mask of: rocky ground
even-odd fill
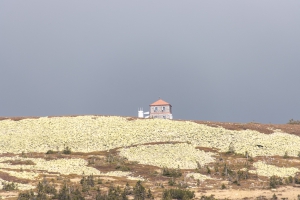
[[[155,198],[160,199],[164,190],[170,188],[188,188],[196,193],[195,199],[214,194],[219,198],[241,199],[246,198],[269,198],[280,191],[280,198],[284,198],[285,193],[279,189],[284,187],[296,194],[298,190],[298,179],[300,167],[300,125],[278,125],[250,123],[246,124],[194,121],[184,121],[153,119],[139,119],[127,117],[107,116],[74,116],[70,117],[12,118],[0,118],[0,187],[0,197],[8,199],[16,199],[19,192],[29,190],[36,191],[36,187],[39,182],[45,179],[54,184],[58,191],[66,181],[81,187],[79,182],[83,177],[91,175],[100,180],[97,186],[105,191],[111,184],[123,186],[128,182],[131,187],[139,180],[148,188],[152,190]],[[12,183],[17,184],[17,190],[6,191],[3,185]],[[238,193],[239,195],[227,196],[231,193]],[[171,171],[169,175],[165,173],[166,169]],[[275,186],[269,183],[275,181]]]

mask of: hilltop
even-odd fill
[[[187,188],[195,192],[197,198],[213,194],[218,198],[229,197],[231,192],[236,192],[241,189],[246,190],[233,198],[256,197],[267,194],[268,198],[275,193],[269,187],[289,187],[289,193],[280,192],[285,195],[296,195],[292,186],[298,183],[300,145],[300,125],[282,124],[281,125],[252,123],[233,123],[198,121],[183,121],[156,119],[141,119],[130,117],[106,116],[67,116],[63,117],[0,118],[0,181],[7,183],[18,183],[21,190],[36,189],[38,182],[44,180],[52,181],[58,191],[67,179],[72,184],[79,188],[84,187],[78,182],[83,177],[92,175],[96,178],[103,180],[97,186],[106,191],[111,184],[123,187],[128,181],[129,187],[133,187],[139,179],[147,188],[151,188],[154,197],[160,199],[164,190],[178,187]],[[96,185],[91,190],[90,199],[96,193]],[[254,197],[252,192],[246,193],[251,189],[259,192]],[[12,199],[16,198],[17,192],[11,192]],[[5,192],[0,193],[3,197],[7,197]],[[132,193],[127,195],[132,198]]]

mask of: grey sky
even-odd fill
[[[300,119],[300,93],[298,88],[300,84],[300,1],[237,1],[179,1],[175,0],[159,1],[93,1],[64,1],[53,0],[49,1],[0,1],[0,116],[37,116],[83,114],[94,114],[136,116],[138,107],[143,107],[147,111],[149,105],[160,97],[173,105],[173,114],[175,119],[186,119],[239,122],[285,123],[291,118]]]

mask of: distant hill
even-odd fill
[[[151,188],[155,199],[161,199],[162,195],[168,195],[164,189],[180,188],[177,192],[183,192],[182,188],[190,188],[199,197],[214,194],[218,198],[242,199],[254,195],[264,195],[271,199],[274,189],[267,193],[265,188],[273,188],[285,185],[288,189],[282,189],[280,193],[282,197],[296,198],[296,190],[290,186],[300,183],[300,124],[281,124],[237,123],[175,120],[155,119],[141,119],[133,117],[107,116],[90,116],[27,117],[0,118],[0,184],[0,196],[6,198],[17,199],[19,191],[7,193],[3,191],[16,189],[14,183],[18,183],[19,190],[31,190],[41,193],[41,180],[43,187],[54,188],[61,188],[68,187],[71,193],[80,188],[75,194],[95,199],[99,191],[110,191],[116,184],[129,191],[121,194],[133,198],[133,187],[137,181],[143,181],[147,188]],[[46,194],[55,198],[55,192]],[[24,193],[24,197],[35,193]],[[232,197],[231,192],[240,196]],[[121,191],[119,187],[113,190]]]

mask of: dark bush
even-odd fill
[[[178,168],[179,169],[175,169],[163,168],[163,170],[162,175],[165,176],[170,177],[174,177],[174,178],[182,176],[182,173],[180,169]]]
[[[56,152],[52,150],[49,150],[45,153],[48,154],[55,154]]]
[[[232,175],[233,173],[233,171],[225,164],[224,163],[224,167],[222,171],[222,176]]]
[[[98,200],[128,200],[128,199],[124,191],[122,193],[120,188],[119,186],[115,187],[114,186],[110,186],[110,189],[109,187],[108,194],[106,191],[103,195],[101,192],[99,188],[98,187],[97,193],[95,199]]]
[[[10,163],[12,165],[35,165],[35,163],[31,160],[22,160],[24,161],[20,160],[8,160],[3,162],[4,163]]]
[[[61,189],[58,194],[56,199],[61,200],[83,200],[85,199],[82,194],[77,187],[76,189],[75,189],[69,186],[65,183],[64,183],[63,187]]]
[[[129,167],[125,165],[117,165],[115,169],[122,171],[130,171],[131,170],[130,167]]]
[[[298,177],[294,177],[294,180],[295,184],[300,184],[300,178]]]
[[[38,194],[43,194],[41,193],[48,194],[53,194],[51,195],[55,196],[57,195],[57,191],[54,185],[50,185],[47,181],[48,180],[44,179],[43,182],[39,182],[37,186]]]
[[[124,186],[124,191],[125,195],[131,195],[133,191],[132,190],[128,182],[127,181],[125,188]]]
[[[164,190],[163,193],[163,199],[165,200],[170,198],[171,196],[171,199],[176,199],[180,200],[185,199],[193,199],[195,195],[193,191],[191,191],[183,189],[167,189],[169,190]]]
[[[98,178],[97,180],[97,184],[102,184],[103,183],[102,179]]]
[[[278,198],[275,193],[274,193],[271,199],[272,200],[277,200]]]
[[[226,153],[229,154],[234,154],[235,152],[235,148],[233,143],[232,141],[229,145],[228,150]]]
[[[65,154],[71,154],[71,150],[68,146],[66,147],[65,148],[62,153]]]
[[[235,185],[240,186],[240,182],[237,180],[235,180],[234,179],[233,184],[237,184]]]
[[[238,178],[238,180],[240,180],[244,179],[245,180],[249,178],[249,174],[248,170],[244,171],[238,170],[237,174]]]
[[[17,200],[29,200],[34,199],[34,195],[33,191],[26,191],[28,192],[19,193],[18,198]]]
[[[169,186],[173,186],[177,184],[176,183],[174,179],[175,178],[173,178],[169,180],[168,183]]]
[[[221,188],[222,190],[225,189],[226,189],[226,188],[225,184],[222,184]]]
[[[146,191],[144,187],[141,182],[142,181],[138,181],[133,189],[134,199],[135,200],[144,200],[146,197]]]
[[[207,165],[206,169],[207,167],[207,174],[211,174],[211,171],[209,167]]]
[[[2,183],[3,187],[2,189],[6,191],[18,190],[16,189],[18,189],[17,184],[13,183],[15,182],[7,183],[4,182]]]
[[[215,200],[214,195],[207,196],[203,195],[204,196],[201,196],[200,200]]]
[[[289,124],[300,124],[300,120],[296,120],[290,119],[288,123]]]
[[[149,188],[148,191],[146,195],[146,198],[150,199],[154,199],[154,195],[153,197],[151,190]]]
[[[88,186],[94,187],[95,183],[94,179],[93,174],[86,177],[84,175],[80,181],[80,183],[82,186],[86,184]]]
[[[283,185],[283,179],[280,177],[275,176],[271,176],[270,179],[270,187],[272,188],[276,188],[277,185]]]

